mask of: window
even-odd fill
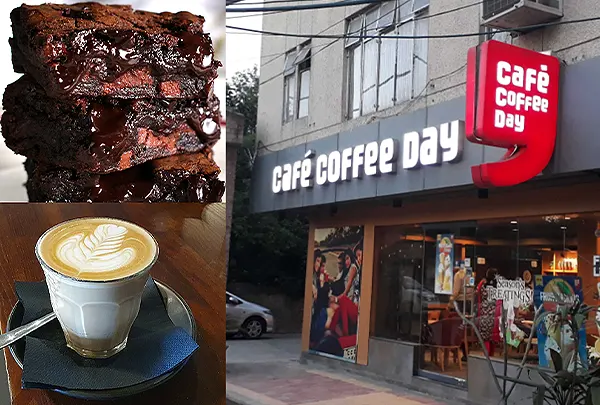
[[[423,303],[422,285],[423,271],[422,267],[424,242],[423,230],[419,227],[394,227],[377,228],[375,244],[378,248],[375,281],[376,294],[374,296],[377,313],[375,317],[374,336],[419,343],[421,331],[420,321],[422,310],[422,305],[427,305],[427,298]]]
[[[546,340],[555,339],[559,348],[567,346],[572,350],[575,342],[570,332],[562,340],[549,334],[546,323],[535,334],[540,349],[537,354],[537,342],[526,356],[526,338],[530,336],[534,322],[534,307],[544,302],[543,311],[555,311],[556,294],[571,296],[578,295],[588,304],[596,302],[597,282],[591,275],[598,265],[593,258],[600,254],[597,234],[600,227],[600,212],[475,220],[463,222],[376,227],[373,291],[373,336],[418,344],[417,373],[423,376],[437,375],[444,381],[461,385],[467,380],[469,364],[466,360],[469,355],[482,356],[483,348],[472,326],[464,324],[456,308],[475,322],[491,358],[501,362],[504,354],[499,351],[501,310],[506,310],[508,355],[512,358],[546,366],[552,361],[542,349]],[[581,361],[587,358],[586,351],[585,329],[581,329],[580,350]],[[554,329],[561,320],[554,319],[548,325]]]
[[[290,121],[293,117],[294,113],[295,93],[295,75],[290,75],[285,77],[284,82],[284,93],[285,97],[284,112],[284,121]]]
[[[363,35],[368,36],[379,35],[383,38],[347,38],[345,43],[348,69],[348,118],[354,118],[387,108],[419,96],[425,88],[427,76],[427,59],[428,41],[423,39],[398,39],[385,37],[408,36],[426,36],[428,32],[428,19],[419,18],[428,11],[429,0],[394,0],[385,2],[349,20],[347,27],[347,35]]]
[[[310,90],[310,58],[302,62],[299,66],[299,87],[298,110],[298,118],[300,118],[308,116],[308,102]]]
[[[494,40],[502,42],[509,44],[512,44],[512,36],[510,32],[498,32],[496,29],[488,27],[483,28],[487,34],[483,37],[485,41],[490,40]]]
[[[310,78],[311,52],[310,43],[306,43],[287,53],[284,68],[284,114],[283,119],[285,123],[296,118],[300,118],[308,116],[308,103],[310,91]]]

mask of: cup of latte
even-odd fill
[[[44,272],[52,306],[63,330],[68,346],[80,355],[89,358],[106,358],[114,355],[125,348],[131,327],[139,312],[142,294],[151,268],[157,260],[159,250],[156,240],[149,232],[137,225],[121,220],[109,218],[80,218],[58,224],[45,232],[39,239],[35,248],[36,255]]]

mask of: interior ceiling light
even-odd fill
[[[560,222],[560,220],[564,217],[557,215],[553,215],[549,216],[545,216],[544,219],[546,222],[551,223],[555,223]]]
[[[519,223],[515,220],[514,220],[509,223],[513,224],[515,224]]]

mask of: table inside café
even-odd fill
[[[5,333],[8,316],[17,300],[14,288],[14,281],[40,281],[45,278],[34,253],[35,243],[45,230],[56,224],[70,219],[87,216],[102,216],[119,218],[136,223],[150,231],[158,241],[160,252],[158,261],[152,269],[151,277],[169,286],[184,298],[191,309],[197,325],[197,342],[199,347],[179,373],[161,385],[143,393],[114,401],[84,401],[91,405],[109,404],[114,405],[136,404],[153,405],[164,404],[225,405],[225,229],[226,225],[225,204],[0,204],[0,327]],[[36,389],[21,389],[21,369],[6,348],[4,352],[8,373],[10,397],[13,405],[69,405],[82,404],[83,400],[69,397],[53,391]]]

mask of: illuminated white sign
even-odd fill
[[[525,113],[529,113],[530,111],[548,113],[549,101],[547,97],[550,83],[550,78],[547,65],[542,64],[539,70],[532,68],[527,68],[517,65],[512,65],[504,60],[497,63],[496,74],[496,79],[498,86],[495,93],[495,102],[498,107],[495,111],[494,124],[495,128],[512,128],[517,132],[522,133],[525,129]],[[524,114],[504,112],[505,107],[511,107]],[[510,87],[523,90],[521,91],[509,90]]]
[[[307,151],[303,159],[294,162],[276,166],[273,170],[272,181],[272,193],[279,193],[313,187],[315,183],[319,186],[361,178],[365,176],[369,177],[385,174],[396,174],[398,155],[398,142],[392,138],[387,138],[379,142],[375,141],[320,155],[315,160],[315,152],[311,150]],[[421,134],[417,132],[407,132],[403,138],[402,169],[413,169],[421,166],[436,165],[445,162],[454,162],[460,159],[462,151],[462,145],[464,137],[464,123],[460,120],[434,127],[425,128]]]

